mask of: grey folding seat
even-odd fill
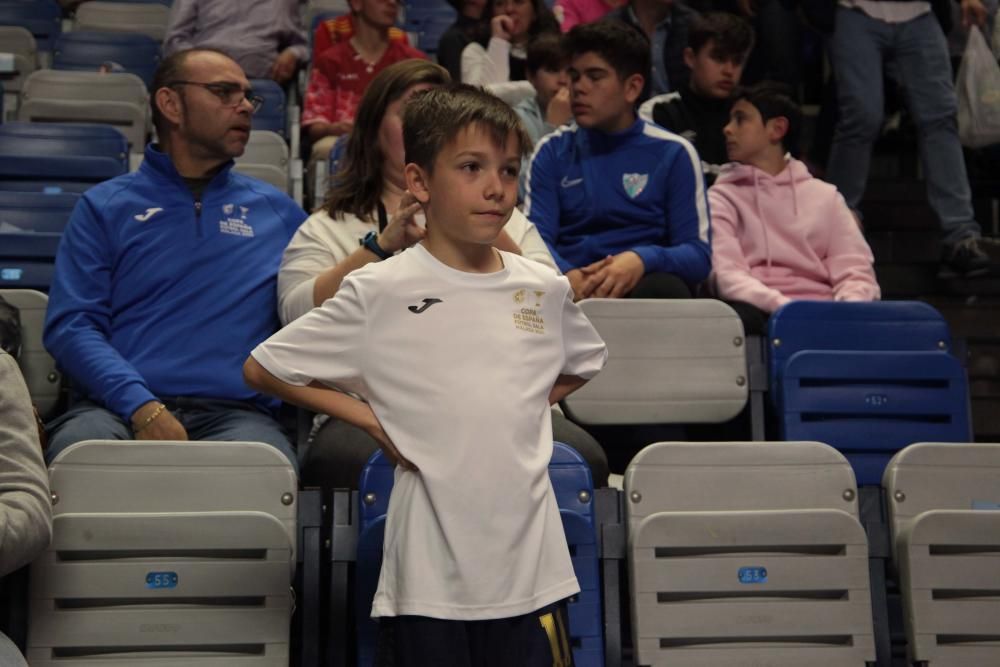
[[[44,122],[87,122],[113,125],[123,132],[129,141],[131,153],[142,153],[149,130],[148,92],[141,79],[136,75],[124,73],[108,73],[55,70],[38,70],[28,77],[22,93],[18,119],[23,121]]]
[[[19,289],[1,289],[0,296],[19,309],[22,337],[22,347],[18,363],[33,402],[43,418],[50,418],[54,409],[58,402],[61,385],[61,375],[56,366],[55,362],[45,349],[42,342],[42,335],[47,304],[47,294],[33,290]]]
[[[928,667],[981,667],[1000,664],[1000,444],[917,443],[900,451],[890,460],[883,477],[903,600],[909,660]]]
[[[249,442],[162,442],[84,441],[66,448],[50,466],[50,485],[53,495],[53,543],[31,567],[28,660],[34,667],[119,667],[287,667],[292,603],[291,585],[295,561],[297,478],[287,459],[271,445]]]
[[[842,667],[875,661],[865,532],[859,523],[855,479],[845,457],[826,445],[811,442],[723,443],[656,443],[643,449],[627,467],[624,483],[635,665],[669,667],[747,667],[765,664],[774,667]]]
[[[139,33],[147,35],[160,42],[164,40],[169,18],[169,6],[155,2],[118,2],[98,0],[92,0],[82,4],[77,8],[72,29],[76,31],[84,30]]]
[[[259,179],[269,183],[282,191],[290,193],[289,162],[289,148],[285,140],[275,132],[259,130],[253,130],[243,155],[236,159],[236,171]]]
[[[30,31],[23,27],[0,25],[0,51],[13,54],[14,60],[14,66],[18,74],[10,78],[5,78],[2,82],[4,93],[8,100],[14,101],[22,89],[25,79],[38,67],[36,42]],[[17,105],[11,105],[5,100],[4,108]]]

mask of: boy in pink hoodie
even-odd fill
[[[712,271],[710,282],[718,298],[734,303],[749,333],[763,333],[768,315],[792,300],[870,301],[879,299],[881,293],[873,272],[873,255],[847,205],[835,187],[811,176],[803,163],[787,155],[796,146],[801,118],[799,109],[782,85],[766,82],[734,92],[729,124],[724,127],[729,162],[708,192],[712,224]]]

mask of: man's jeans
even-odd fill
[[[883,119],[883,61],[891,60],[896,64],[911,112],[918,129],[921,159],[927,184],[928,199],[940,222],[945,245],[951,245],[968,237],[980,237],[980,228],[974,219],[970,188],[957,131],[957,103],[946,39],[932,12],[910,21],[894,24],[872,18],[859,10],[837,7],[835,32],[829,45],[837,87],[840,118],[836,128],[827,171],[827,179],[837,186],[852,209],[857,209],[864,193],[869,173],[872,146],[880,131]]]
[[[227,441],[254,441],[272,445],[287,457],[297,472],[298,468],[297,458],[287,436],[279,424],[269,415],[249,404],[231,401],[191,398],[163,398],[163,402],[187,431],[190,440]],[[89,401],[79,401],[64,414],[47,425],[49,433],[49,445],[45,457],[49,463],[63,450],[76,442],[93,439],[114,440],[131,440],[135,438],[130,425],[116,415],[97,404]]]

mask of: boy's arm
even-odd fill
[[[880,299],[880,290],[873,268],[873,254],[855,220],[839,192],[835,197],[836,202],[829,218],[829,243],[826,256],[823,261],[830,277],[835,301],[872,301]]]
[[[791,300],[779,291],[769,287],[752,275],[740,242],[737,221],[738,213],[725,198],[711,189],[708,196],[712,207],[713,236],[712,241],[712,274],[714,291],[719,298],[748,303],[768,313],[772,312]],[[759,221],[755,224],[763,224]]]
[[[676,152],[667,170],[665,180],[665,209],[668,245],[652,245],[640,246],[632,249],[642,260],[646,272],[663,272],[675,274],[690,285],[698,284],[707,277],[711,268],[711,249],[709,243],[709,209],[700,161],[694,148],[685,140],[677,138],[681,150]]]
[[[283,381],[271,373],[251,355],[246,361],[243,368],[244,379],[247,385],[262,393],[273,395],[284,401],[331,417],[348,423],[361,429],[370,435],[391,460],[405,469],[417,469],[409,461],[402,457],[385,432],[370,406],[365,402],[315,381],[305,386],[294,385]]]
[[[581,387],[589,380],[575,375],[560,374],[557,379],[549,395],[549,401],[550,405],[556,404]]]

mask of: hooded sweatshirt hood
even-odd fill
[[[788,157],[785,169],[773,176],[753,166],[737,163],[726,164],[709,193],[713,230],[713,266],[712,283],[720,298],[747,302],[767,312],[772,312],[792,299],[869,301],[879,299],[880,293],[872,268],[873,256],[843,198],[833,186],[812,177],[802,162]]]

